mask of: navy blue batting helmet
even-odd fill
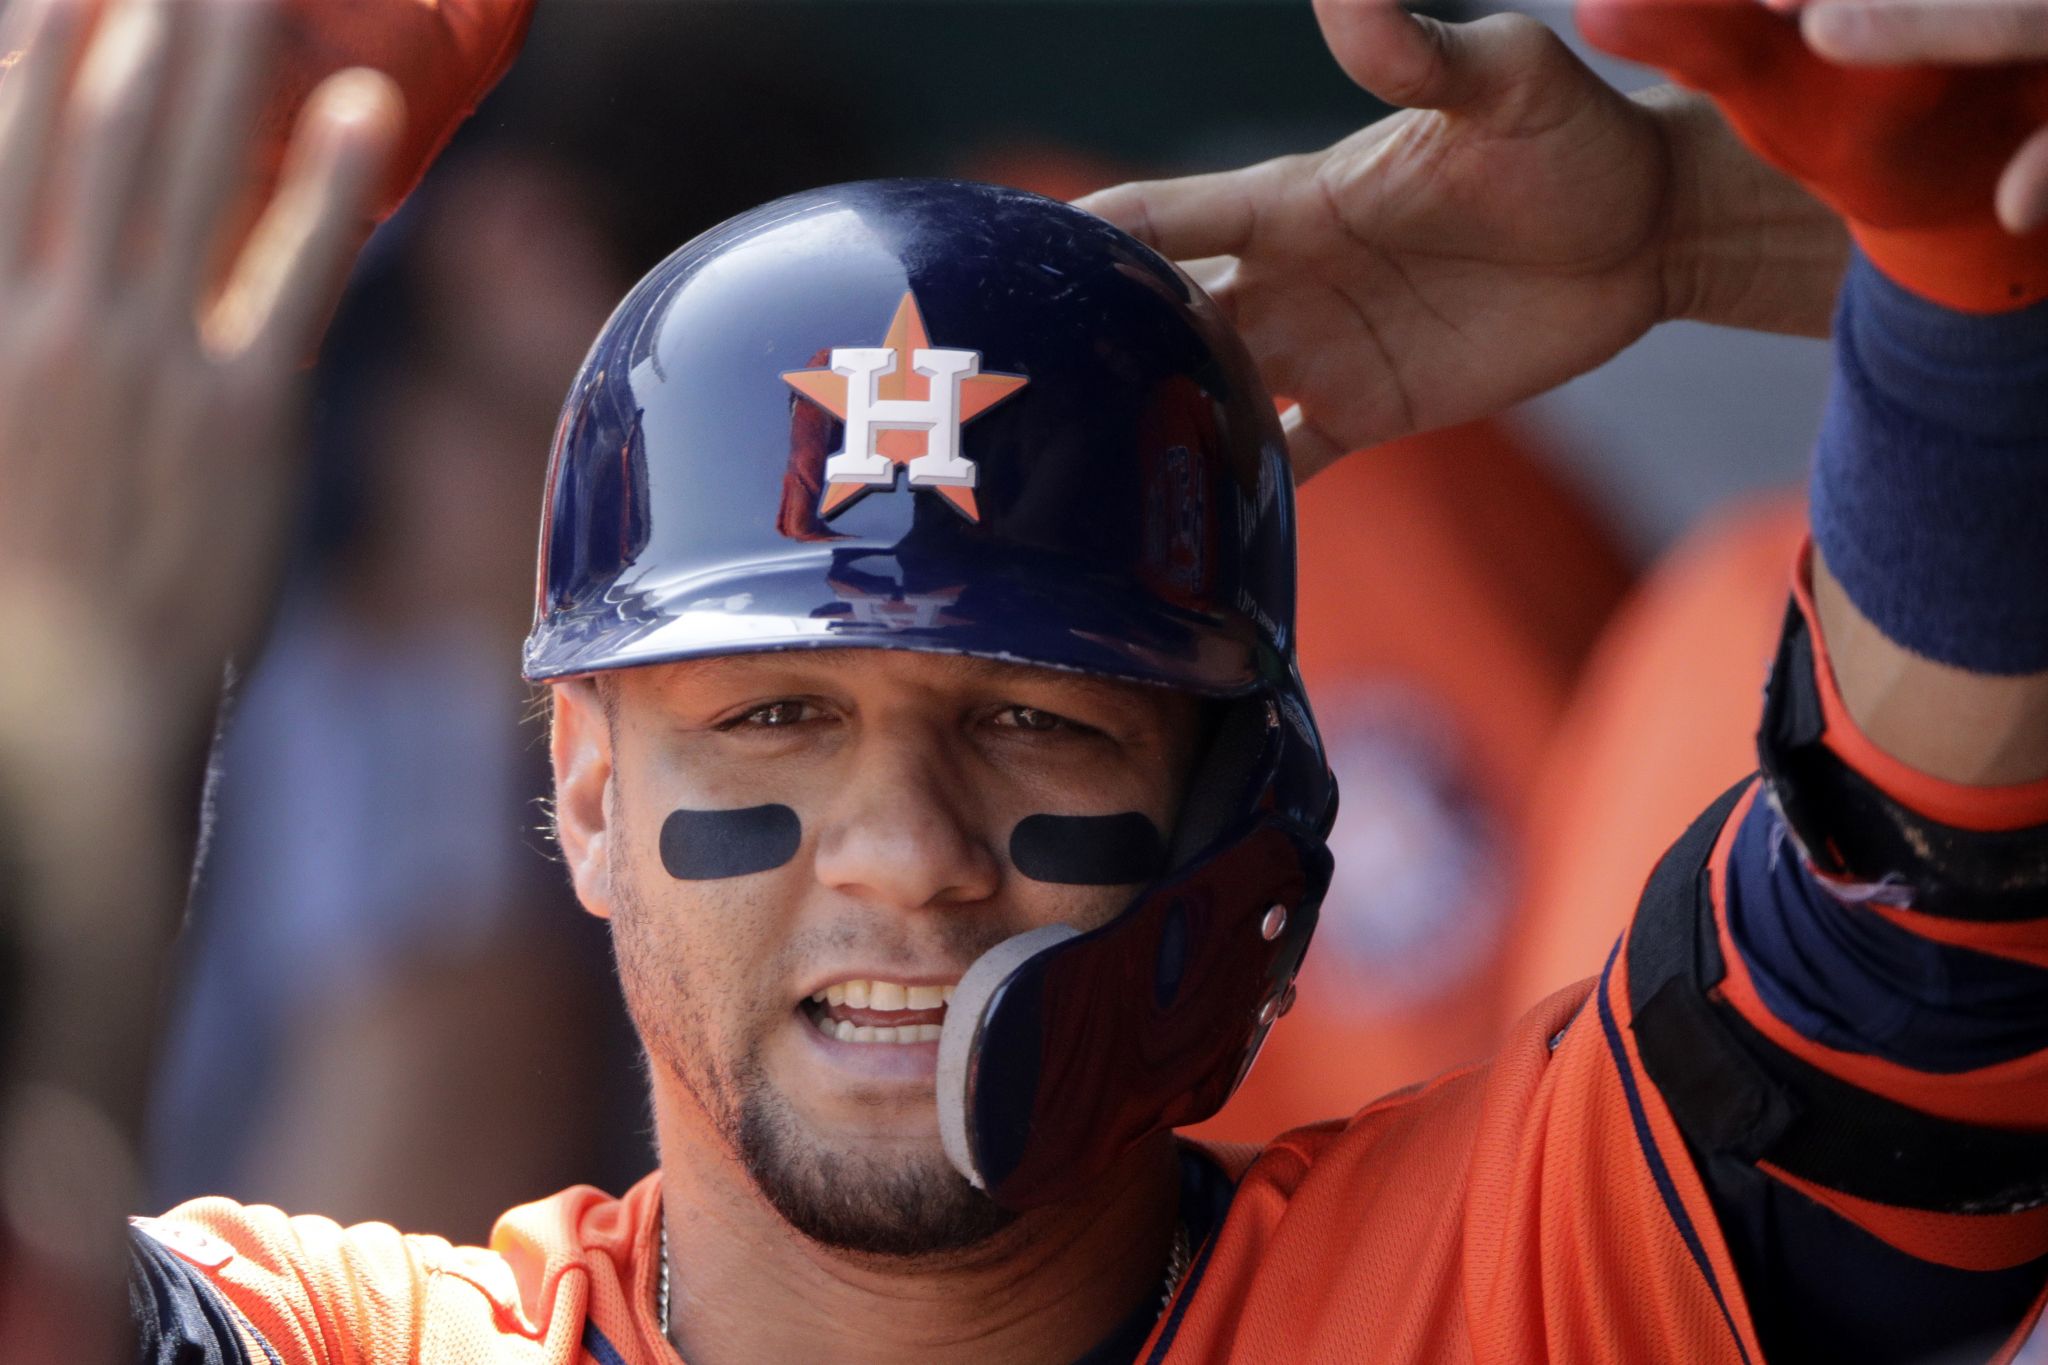
[[[1028,1208],[1073,1194],[1151,1133],[1207,1118],[1227,1100],[1287,1000],[1327,882],[1335,790],[1295,667],[1293,492],[1274,408],[1242,347],[1214,305],[1176,268],[1124,233],[1070,206],[1020,191],[957,182],[896,179],[790,196],[738,217],[686,244],[628,293],[574,380],[547,471],[536,622],[525,648],[525,674],[536,681],[709,655],[785,649],[886,648],[983,656],[1164,685],[1218,700],[1221,716],[1187,797],[1163,875],[1100,929],[1041,928],[990,949],[958,985],[939,1043],[940,1130],[955,1166],[1002,1204]]]

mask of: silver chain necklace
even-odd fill
[[[1159,1305],[1158,1314],[1163,1315],[1173,1299],[1188,1271],[1191,1259],[1190,1237],[1185,1221],[1177,1218]],[[674,1348],[670,1322],[671,1294],[669,1248],[665,1217],[658,1212],[659,1242],[659,1270],[657,1288],[656,1315],[664,1339]]]

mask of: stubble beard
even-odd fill
[[[678,1080],[708,1117],[761,1196],[794,1231],[826,1247],[858,1255],[892,1259],[946,1257],[983,1245],[1009,1226],[1017,1217],[976,1190],[936,1148],[918,1154],[830,1146],[807,1128],[761,1065],[759,1039],[750,1041],[741,1056],[722,1063],[702,1043],[712,1037],[673,951],[665,949],[657,926],[625,876],[615,867],[614,951],[626,1001],[650,1065]]]
[[[895,1259],[943,1256],[967,1251],[992,1239],[1014,1220],[1014,1215],[971,1186],[939,1152],[890,1159],[878,1153],[830,1149],[803,1131],[778,1094],[763,1081],[744,1090],[735,1123],[726,1134],[754,1185],[791,1227],[817,1243],[850,1253]]]

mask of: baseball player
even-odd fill
[[[145,1360],[701,1362],[783,1359],[1569,1361],[2010,1359],[2040,1308],[2048,1246],[2048,1144],[2040,1125],[2048,780],[2048,565],[2037,527],[2048,498],[2048,241],[2038,224],[2043,69],[1859,68],[1825,57],[1839,20],[1769,14],[1742,0],[1608,4],[1586,10],[1593,36],[1703,87],[1782,176],[1743,156],[1698,101],[1634,104],[1608,92],[1539,27],[1500,19],[1445,29],[1380,6],[1328,4],[1324,27],[1356,77],[1418,111],[1321,155],[1094,201],[1169,255],[1225,256],[1214,301],[1139,240],[1071,207],[990,186],[895,180],[812,191],[741,216],[678,250],[622,301],[573,384],[548,467],[529,676],[551,685],[559,840],[584,906],[612,921],[623,989],[648,1055],[661,1168],[620,1198],[577,1188],[505,1215],[488,1250],[204,1199],[137,1225],[132,1302]],[[1532,1010],[1497,1057],[1246,1153],[1178,1145],[1170,1130],[1220,1106],[1285,1007],[1326,880],[1334,791],[1295,669],[1288,449],[1253,358],[1297,404],[1295,466],[1555,382],[1666,315],[1809,327],[1839,284],[1836,382],[1759,744],[1763,773],[1724,794],[1664,858],[1603,975]],[[1842,214],[1858,246],[1843,279],[1839,232],[1793,182]],[[1994,7],[1919,14],[1950,37]]]

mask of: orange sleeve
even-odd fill
[[[161,1218],[136,1220],[136,1227],[196,1270],[238,1314],[241,1322],[282,1365],[384,1365],[428,1361],[436,1365],[565,1365],[574,1360],[583,1325],[580,1299],[556,1295],[538,1322],[528,1314],[515,1269],[504,1256],[479,1248],[453,1246],[440,1238],[403,1234],[382,1223],[343,1227],[323,1217],[288,1216],[277,1209],[206,1197],[180,1206]]]
[[[1709,875],[1716,916],[1715,934],[1726,973],[1715,988],[1715,996],[1786,1057],[1911,1115],[1946,1124],[1960,1139],[2024,1164],[2030,1138],[2048,1162],[2048,1046],[1972,1066],[1937,1068],[1811,1039],[1770,1006],[1753,965],[1738,947],[1728,913],[1732,828],[1715,851]],[[1808,739],[1880,793],[1905,818],[1928,821],[1939,834],[1913,834],[1912,841],[1932,848],[1971,834],[2028,838],[2048,847],[2048,781],[2004,787],[1972,787],[1943,781],[1909,767],[1877,747],[1856,725],[1842,702],[1814,613],[1803,554],[1795,587],[1798,621],[1811,638],[1811,679],[1818,731]],[[1942,1265],[1981,1271],[2017,1266],[2048,1253],[2048,1202],[2015,1186],[2002,1200],[1941,1201],[1871,1198],[1766,1159],[1758,1164],[1766,1173],[1903,1252]],[[1949,904],[1936,914],[1913,906],[1913,887],[1877,867],[1815,869],[1809,860],[1807,870],[1815,885],[1859,914],[1873,916],[1914,939],[2010,963],[2020,975],[2048,967],[2048,916],[1999,913],[1975,917]],[[1801,850],[1825,842],[1825,833],[1810,818]],[[2048,1164],[2027,1187],[2048,1189]],[[1781,675],[1773,687],[1793,685]]]

